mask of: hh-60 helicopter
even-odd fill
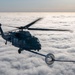
[[[27,51],[33,52],[33,53],[39,54],[46,57],[46,62],[47,64],[52,64],[54,62],[54,55],[53,54],[48,54],[47,56],[44,55],[39,53],[34,52],[36,49],[37,51],[41,50],[41,45],[39,39],[36,37],[31,35],[31,33],[29,32],[29,30],[38,30],[38,31],[70,31],[70,30],[65,30],[65,29],[43,29],[43,28],[28,28],[37,22],[37,21],[41,20],[42,18],[39,18],[34,21],[26,25],[26,26],[21,26],[21,27],[14,27],[17,28],[18,28],[8,32],[6,32],[4,33],[1,27],[2,26],[2,24],[0,24],[0,32],[3,39],[6,40],[5,44],[7,44],[7,41],[11,42],[13,46],[18,47],[19,48],[18,53],[20,54],[22,50],[23,51],[23,50],[27,50]],[[13,26],[10,26],[10,27],[13,27]],[[24,28],[26,31],[24,31]],[[16,31],[18,29],[18,31]],[[47,59],[50,58],[50,59]],[[14,31],[14,30],[16,30]],[[34,50],[32,51],[32,50]],[[28,31],[27,30],[28,30]]]

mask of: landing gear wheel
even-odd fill
[[[45,62],[49,65],[52,65],[53,64],[55,60],[55,56],[53,54],[49,53],[50,54],[47,54],[45,58]]]
[[[6,40],[5,45],[7,45],[7,41]]]
[[[39,50],[40,49],[36,50],[39,51]]]
[[[21,52],[20,48],[18,51],[19,55]]]

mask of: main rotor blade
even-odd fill
[[[26,29],[37,22],[38,21],[42,19],[43,18],[39,18],[34,21],[30,23],[25,26],[18,27],[10,26],[3,24],[3,26],[11,27],[21,29]]]
[[[73,32],[71,30],[63,29],[49,29],[37,28],[28,28],[28,30],[36,30],[40,31],[38,30],[45,31],[66,31]]]
[[[17,27],[11,26],[9,26],[5,24],[2,24],[2,26],[10,27],[15,28]]]
[[[30,27],[30,26],[34,24],[38,21],[42,19],[43,18],[39,18],[34,21],[30,23],[25,26],[17,27],[16,28],[22,29],[26,29]]]

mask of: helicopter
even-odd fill
[[[46,57],[46,61],[47,61],[48,61],[49,62],[46,62],[47,63],[50,62],[51,60],[51,64],[52,64],[54,59],[54,55],[53,54],[49,54],[46,56],[35,52],[33,51],[37,51],[41,50],[41,44],[38,38],[32,35],[29,31],[31,30],[35,30],[36,32],[36,30],[41,31],[67,31],[71,32],[71,30],[63,29],[51,29],[37,28],[30,28],[30,26],[31,26],[42,19],[43,18],[39,18],[30,23],[24,26],[16,27],[13,28],[17,28],[11,31],[5,32],[4,32],[2,28],[2,24],[0,22],[0,33],[2,34],[0,34],[4,40],[6,40],[5,44],[6,46],[8,41],[9,42],[14,46],[19,48],[18,51],[19,55],[21,52],[21,51],[25,50],[38,54]],[[47,58],[51,58],[50,59],[49,61],[47,60]],[[8,27],[12,27],[14,26],[10,26]],[[19,31],[16,31],[17,30]]]

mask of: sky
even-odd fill
[[[0,0],[0,12],[75,12],[75,0]]]

